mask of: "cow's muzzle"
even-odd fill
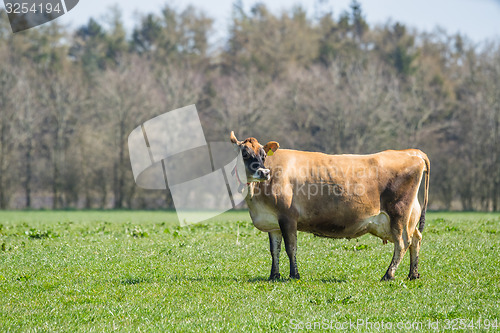
[[[259,168],[252,177],[254,181],[265,181],[270,179],[270,170],[265,168]]]

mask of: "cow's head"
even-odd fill
[[[270,170],[265,167],[264,164],[266,157],[273,154],[279,147],[278,142],[272,141],[263,146],[253,137],[248,138],[243,141],[238,141],[233,132],[231,130],[230,139],[234,146],[241,151],[246,171],[248,182],[259,182],[269,180],[270,176]]]

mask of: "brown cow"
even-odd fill
[[[356,238],[368,232],[382,239],[384,244],[388,241],[394,243],[394,256],[382,280],[393,280],[395,271],[409,247],[411,257],[409,279],[419,278],[417,264],[428,198],[430,163],[425,153],[416,149],[390,150],[368,155],[328,155],[322,153],[280,149],[277,142],[271,141],[262,147],[254,137],[239,142],[231,131],[231,142],[241,151],[246,168],[249,185],[249,192],[246,199],[254,226],[260,230],[269,233],[270,249],[272,260],[270,280],[279,278],[279,256],[283,237],[286,251],[290,261],[290,277],[298,279],[299,275],[296,262],[297,238],[297,230],[313,233],[318,236],[333,238]],[[425,171],[425,189],[422,211],[418,201],[418,190]]]

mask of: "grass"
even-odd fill
[[[356,240],[331,240],[299,232],[298,264],[301,280],[295,281],[284,278],[275,282],[267,282],[270,269],[267,235],[254,228],[247,212],[229,212],[210,222],[182,228],[178,227],[175,214],[171,212],[88,211],[64,212],[7,212],[0,212],[0,331],[203,331],[287,331],[320,323],[317,329],[334,327],[350,321],[358,331],[372,331],[383,322],[395,331],[409,331],[408,326],[397,328],[397,323],[420,325],[422,331],[433,331],[438,323],[440,332],[448,326],[475,332],[480,318],[482,329],[500,319],[500,214],[470,213],[428,213],[420,259],[421,280],[406,281],[409,266],[409,253],[405,258],[392,282],[379,282],[391,259],[392,245],[382,245],[382,241],[368,234]],[[283,249],[281,259],[281,275],[288,277],[288,260]],[[499,330],[490,326],[490,331]]]

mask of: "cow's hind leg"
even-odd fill
[[[381,280],[383,281],[387,281],[395,279],[394,278],[395,273],[409,246],[409,240],[406,241],[401,238],[403,237],[399,237],[399,239],[394,242],[394,252],[392,260],[385,274],[382,278]]]
[[[410,269],[408,277],[411,280],[417,279],[421,276],[418,272],[418,263],[420,246],[422,237],[420,231],[417,229],[415,229],[411,243],[410,248]]]
[[[272,258],[272,266],[270,275],[269,280],[275,280],[280,278],[279,267],[279,258],[281,249],[282,235],[280,229],[275,231],[269,232],[270,250]]]
[[[297,279],[301,278],[298,271],[296,260],[297,244],[297,224],[295,220],[287,217],[280,217],[278,220],[279,224],[285,243],[285,247],[290,263],[290,278]]]
[[[394,211],[389,213],[391,220],[391,232],[394,244],[394,252],[392,260],[385,274],[381,280],[386,281],[393,280],[395,272],[409,247],[411,242],[410,236],[408,233],[408,223],[411,211],[410,205],[406,205],[403,201],[395,205]]]

